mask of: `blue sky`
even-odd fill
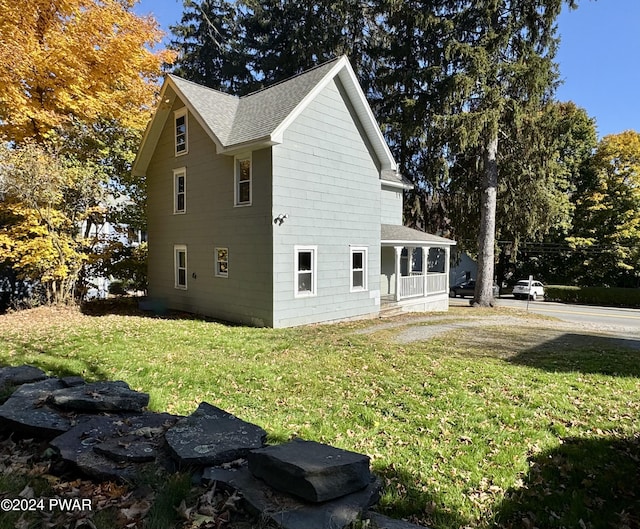
[[[588,115],[596,119],[599,136],[618,133],[630,129],[640,132],[640,0],[580,0],[579,9],[570,11],[565,9],[558,21],[558,26],[561,42],[557,57],[563,82],[557,92],[557,99],[561,101],[574,101],[577,105],[586,109]],[[178,22],[182,14],[182,0],[141,0],[134,10],[140,14],[153,14],[163,28],[168,32],[168,26]]]

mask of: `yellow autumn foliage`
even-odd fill
[[[20,150],[3,145],[0,149],[0,194],[2,198],[0,205],[0,263],[9,264],[21,279],[42,285],[49,301],[56,302],[65,302],[73,298],[75,284],[87,256],[78,233],[78,224],[71,219],[70,212],[65,207],[65,192],[78,187],[78,179],[82,175],[73,167],[64,166],[58,158],[37,145],[27,143]]]
[[[131,10],[135,2],[131,0],[31,0],[27,2],[0,0],[0,130],[5,139],[19,142],[26,138],[40,139],[51,130],[72,119],[90,123],[101,117],[117,120],[122,126],[142,130],[147,123],[157,87],[156,81],[161,71],[162,63],[173,61],[173,53],[168,51],[152,52],[149,47],[159,42],[162,35],[154,19],[137,17]]]
[[[589,165],[590,185],[576,200],[575,236],[567,239],[575,248],[586,248],[596,246],[600,248],[600,254],[597,266],[604,270],[623,270],[640,276],[640,133],[629,130],[621,133],[605,136],[599,143]]]

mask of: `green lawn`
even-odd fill
[[[161,319],[135,315],[83,315],[74,311],[38,311],[0,316],[0,365],[33,364],[54,375],[84,375],[88,380],[120,379],[151,395],[151,409],[189,415],[204,400],[265,428],[275,443],[297,436],[368,454],[385,485],[380,510],[437,528],[532,527],[637,527],[640,522],[640,496],[637,490],[640,420],[640,351],[616,342],[559,331],[545,319],[536,320],[536,327],[479,327],[451,332],[426,341],[400,345],[393,338],[400,328],[359,335],[358,330],[376,323],[370,321],[279,330],[246,328],[192,319]],[[501,312],[454,307],[449,314],[462,320],[471,316]]]

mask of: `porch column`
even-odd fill
[[[446,286],[446,290],[447,294],[449,292],[450,282],[450,258],[451,248],[448,244],[445,248],[445,269],[444,267],[445,274]]]
[[[422,246],[422,263],[423,285],[423,296],[426,297],[428,293],[427,286],[428,262],[430,247]]]
[[[411,276],[413,271],[413,263],[414,253],[415,247],[407,247],[407,276]]]
[[[401,277],[401,259],[402,247],[394,246],[395,254],[395,278],[396,282],[395,295],[395,300],[396,302],[400,301]]]

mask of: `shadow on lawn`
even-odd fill
[[[111,315],[126,316],[133,316],[151,318],[160,318],[168,320],[193,320],[220,323],[229,327],[238,327],[243,325],[205,316],[201,314],[168,309],[163,301],[142,297],[123,296],[119,297],[106,299],[92,300],[82,303],[81,310],[84,315],[92,317],[102,317]]]
[[[522,486],[508,491],[496,514],[496,526],[503,529],[536,528],[635,528],[640,527],[640,489],[637,485],[640,478],[640,435],[631,438],[615,439],[595,439],[567,438],[558,448],[536,455],[530,462],[530,468]]]
[[[31,365],[40,369],[49,375],[60,378],[78,376],[90,381],[111,380],[112,376],[98,366],[82,361],[81,366],[75,367],[69,366],[65,359],[61,359],[57,356],[34,347],[29,349],[31,349],[28,362],[22,362],[25,364]],[[19,362],[10,365],[19,365]],[[5,364],[0,364],[1,368]]]
[[[58,352],[49,350],[36,342],[34,343],[20,343],[18,350],[12,354],[12,360],[10,364],[0,362],[0,367],[8,366],[29,365],[39,368],[49,375],[60,378],[75,376],[79,376],[90,381],[107,380],[111,380],[111,375],[100,366],[75,357],[70,363],[69,357],[62,355]]]
[[[86,301],[81,304],[81,312],[85,315],[95,317],[99,317],[111,315],[136,316],[164,316],[167,312],[160,303],[155,305],[147,301],[147,298],[141,297],[123,296],[105,299],[97,299]]]
[[[640,340],[628,338],[611,338],[599,336],[566,333],[539,345],[521,352],[510,358],[509,362],[541,369],[552,372],[576,372],[626,377],[640,377]]]

